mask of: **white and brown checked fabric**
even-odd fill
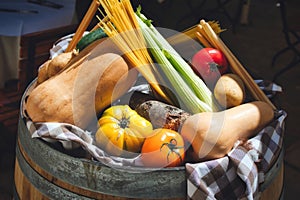
[[[284,126],[284,121],[286,117],[286,113],[280,110],[277,114],[276,119],[258,133],[258,135],[248,141],[246,147],[243,145],[238,145],[226,156],[222,158],[210,161],[194,164],[186,164],[186,169],[188,176],[187,184],[188,198],[197,200],[200,199],[226,199],[230,200],[235,199],[256,199],[259,195],[259,185],[265,181],[264,175],[268,172],[272,164],[272,161],[278,157],[283,148]]]

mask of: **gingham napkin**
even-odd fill
[[[283,147],[284,125],[284,121],[287,115],[283,110],[279,110],[276,114],[276,119],[258,133],[255,137],[236,145],[228,155],[222,158],[199,163],[186,163],[187,181],[187,199],[226,199],[230,200],[237,199],[255,199],[259,198],[260,190],[260,185],[264,183],[265,179],[265,175],[271,167],[273,161],[277,158]],[[93,135],[89,132],[69,124],[57,123],[33,123],[26,115],[25,106],[22,112],[28,128],[33,138],[41,138],[50,142],[57,141],[61,142],[64,147],[70,149],[76,147],[81,146],[97,160],[105,164],[112,166],[142,166],[139,155],[131,159],[127,159],[110,156],[93,144]],[[263,91],[271,98],[275,94],[282,91],[281,87],[271,82],[260,80],[255,81]],[[51,59],[65,50],[73,35],[73,33],[57,41],[50,51]],[[25,92],[30,93],[30,88]],[[144,89],[149,87],[140,87]]]
[[[189,199],[226,199],[230,200],[235,199],[255,199],[259,197],[260,191],[259,185],[264,183],[265,179],[264,175],[267,173],[272,163],[279,155],[283,148],[284,122],[287,114],[283,111],[279,111],[276,115],[276,119],[258,133],[255,137],[248,140],[246,144],[238,145],[226,156],[222,158],[200,163],[192,164],[187,163],[186,168],[188,180],[187,181],[188,188],[187,189]]]

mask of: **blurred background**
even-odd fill
[[[300,55],[293,46],[300,39],[290,35],[293,30],[300,31],[299,17],[300,1],[296,0],[286,0],[286,12],[281,12],[280,1],[272,0],[150,0],[131,0],[134,6],[141,5],[143,12],[148,18],[152,19],[155,26],[182,31],[198,23],[202,19],[219,21],[222,28],[227,30],[220,34],[224,42],[232,51],[252,76],[256,79],[263,79],[267,81],[272,81],[281,86],[283,91],[277,95],[273,100],[277,107],[286,111],[288,115],[286,122],[285,149],[285,169],[284,184],[285,190],[284,199],[298,199],[296,194],[300,194],[300,162],[297,155],[300,155],[300,135],[298,126],[300,108],[299,103],[300,79],[298,78],[300,70]],[[65,7],[61,8],[51,7],[34,3],[27,1],[15,0],[13,1],[0,1],[0,16],[2,20],[0,24],[3,30],[5,22],[2,18],[17,15],[17,22],[22,24],[22,28],[18,27],[12,27],[13,33],[4,33],[0,31],[0,53],[2,57],[9,55],[8,61],[0,60],[0,79],[3,83],[0,90],[0,199],[11,199],[13,191],[13,176],[19,107],[20,99],[25,88],[35,77],[39,66],[49,58],[49,50],[54,42],[63,36],[75,32],[90,5],[91,1],[85,0],[52,1]],[[26,32],[25,25],[36,26],[33,22],[37,17],[28,19],[29,21],[20,22],[23,15],[30,15],[19,11],[7,11],[8,7],[15,9],[18,3],[29,5],[28,10],[38,11],[45,9],[50,12],[57,12],[57,17],[63,9],[68,9],[68,20],[61,23],[51,22],[49,18],[60,21],[52,15],[45,16],[42,22],[49,20],[48,24],[53,24],[51,28],[43,27]],[[87,30],[92,28],[98,21],[95,17]],[[8,65],[13,65],[12,71],[7,72]],[[290,68],[283,73],[279,71]]]

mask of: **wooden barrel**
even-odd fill
[[[40,139],[32,139],[30,133],[22,120],[20,118],[19,123],[18,139],[16,152],[15,173],[15,181],[16,199],[97,199],[129,199],[133,198],[144,199],[186,199],[186,180],[184,167],[168,169],[164,169],[157,171],[150,171],[140,168],[121,168],[123,169],[112,168],[87,159],[76,158],[60,152],[52,148]]]
[[[77,158],[68,155],[58,151],[39,139],[32,139],[28,130],[22,119],[19,119],[19,129],[16,153],[15,172],[15,199],[100,199],[130,199],[134,198],[141,199],[186,199],[186,177],[184,167],[173,168],[169,169],[162,169],[158,171],[146,171],[140,168],[121,168],[123,169],[112,168],[90,160]],[[266,180],[260,188],[262,192],[261,199],[281,199],[283,191],[283,152],[266,175]]]
[[[282,150],[279,155],[277,159],[274,162],[274,163],[269,170],[265,175],[265,180],[263,184],[261,184],[259,189],[261,193],[260,194],[260,199],[263,200],[268,200],[273,199],[278,200],[282,200],[284,196],[284,164],[283,160],[284,156],[284,151]]]
[[[187,193],[187,189],[186,172],[184,167],[168,168],[152,171],[142,168],[123,167],[123,168],[110,167],[88,159],[71,156],[52,147],[47,143],[40,139],[33,139],[20,114],[18,129],[18,135],[16,151],[15,172],[14,176],[15,186],[15,190],[14,199],[32,199],[36,200],[43,199],[103,199],[107,200],[112,199],[122,200],[129,199],[186,199]],[[283,150],[266,175],[265,173],[265,181],[260,187],[261,193],[261,199],[281,199],[283,192]]]

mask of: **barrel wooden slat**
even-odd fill
[[[266,200],[275,199],[279,200],[283,198],[283,194],[284,176],[284,166],[283,162],[282,162],[279,167],[279,169],[278,173],[274,178],[271,183],[262,193],[260,197],[261,200]]]
[[[15,188],[18,195],[13,197],[15,200],[22,199],[32,199],[47,200],[50,198],[45,197],[40,191],[40,189],[35,187],[28,179],[23,173],[23,172],[19,165],[18,159],[16,159],[15,164],[15,172],[14,176],[15,182]]]

